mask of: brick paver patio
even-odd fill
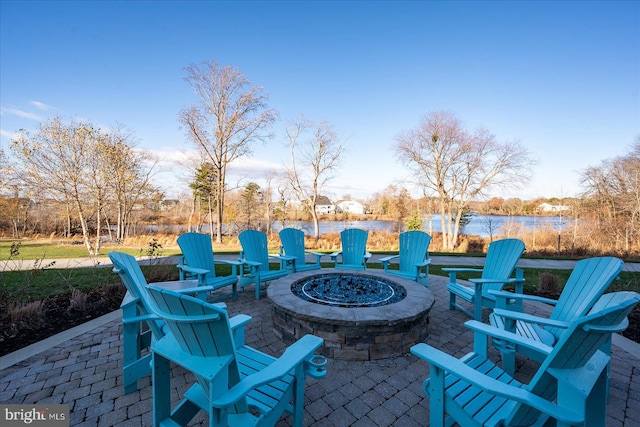
[[[16,363],[11,355],[0,358],[0,402],[20,404],[47,403],[69,404],[71,426],[148,426],[152,424],[150,376],[140,381],[138,391],[124,396],[121,379],[122,369],[121,326],[117,315],[111,315],[112,320],[54,346],[42,350]],[[308,379],[305,394],[305,426],[428,426],[428,400],[422,391],[422,383],[428,374],[428,364],[411,355],[376,361],[357,361],[329,360],[327,378],[320,380]],[[640,426],[640,346],[616,335],[612,352],[610,401],[607,410],[607,426]],[[427,343],[453,355],[460,356],[471,350],[472,334],[462,325],[469,318],[461,312],[448,310],[448,296],[445,289],[446,277],[431,276],[431,287],[437,300],[431,312]],[[240,294],[239,300],[227,302],[230,315],[244,313],[254,317],[247,330],[246,343],[272,355],[280,355],[285,347],[272,332],[270,301],[266,298],[256,301],[250,289]],[[172,385],[181,392],[191,384],[190,374],[174,367]],[[523,380],[529,378],[537,365],[518,357],[518,377]],[[203,413],[192,425],[207,425],[207,416]],[[282,418],[278,425],[290,425],[290,418]],[[491,355],[497,360],[499,356],[494,350]]]

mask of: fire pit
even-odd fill
[[[292,274],[272,282],[267,289],[267,294],[273,303],[273,325],[276,335],[288,345],[309,332],[326,340],[321,352],[325,356],[337,359],[360,360],[375,360],[407,354],[411,346],[426,339],[429,312],[434,302],[433,294],[429,289],[415,282],[390,276],[378,271],[368,270],[363,272],[324,269]]]

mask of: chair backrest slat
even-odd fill
[[[353,228],[343,230],[340,234],[341,238],[342,252],[342,260],[343,264],[352,265],[359,265],[363,263],[363,257],[366,251],[366,245],[368,237],[368,232],[364,230]]]
[[[267,237],[265,233],[257,230],[245,230],[240,233],[238,237],[241,244],[244,257],[248,261],[257,262],[261,263],[260,271],[269,271],[268,242]]]
[[[523,240],[510,238],[498,240],[491,242],[488,248],[481,278],[489,279],[508,279],[514,271],[517,263],[525,250],[525,245]],[[483,286],[483,293],[487,293],[491,290],[501,290],[504,285],[500,283],[488,284]]]
[[[412,230],[404,232],[399,235],[399,270],[404,272],[413,273],[416,267],[415,266],[425,261],[428,257],[428,249],[431,239],[431,235],[419,230]]]
[[[209,271],[205,277],[206,281],[216,277],[213,249],[210,236],[202,233],[190,232],[181,234],[178,238],[177,242],[186,260],[187,264],[191,267],[204,269]]]
[[[278,233],[282,244],[285,255],[296,257],[299,263],[305,264],[305,236],[303,231],[293,228],[284,228]]]
[[[578,261],[575,266],[550,316],[551,319],[569,322],[579,317],[584,316],[607,289],[613,280],[619,275],[624,263],[619,259],[612,257],[597,257]],[[558,337],[564,332],[564,328],[545,327],[547,331]]]

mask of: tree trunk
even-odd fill
[[[319,220],[318,215],[315,209],[315,205],[311,205],[311,213],[313,221],[314,227],[314,234],[315,242],[317,243],[319,239]]]
[[[214,229],[213,224],[213,211],[211,203],[211,197],[208,197],[207,201],[208,201],[209,224],[210,234],[211,238],[213,239],[213,233]]]

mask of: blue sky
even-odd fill
[[[233,65],[269,94],[269,105],[281,114],[274,128],[277,138],[254,148],[253,155],[234,166],[235,175],[260,182],[268,171],[280,168],[289,160],[282,133],[287,122],[303,113],[308,119],[331,122],[347,147],[340,170],[325,191],[333,200],[348,194],[363,199],[391,184],[400,184],[407,175],[393,152],[394,137],[403,131],[417,127],[421,117],[435,111],[452,111],[472,130],[482,125],[503,142],[520,141],[538,162],[533,178],[523,189],[492,193],[506,197],[566,197],[578,194],[580,171],[625,152],[640,133],[640,1],[364,2],[348,2],[78,1],[0,1],[0,123],[2,147],[6,150],[12,135],[20,128],[36,130],[38,123],[54,116],[86,119],[106,128],[119,123],[135,132],[139,146],[160,155],[165,171],[157,177],[170,198],[186,188],[190,170],[174,162],[187,158],[193,149],[176,119],[181,108],[197,101],[185,79],[184,67],[214,58],[220,65]]]

